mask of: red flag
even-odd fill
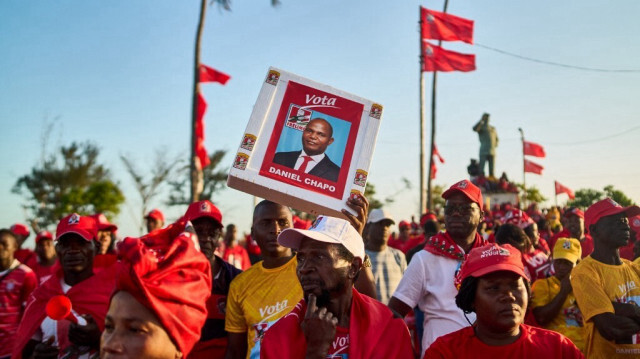
[[[437,162],[433,161],[431,163],[431,179],[435,179],[436,178],[437,168],[436,163]]]
[[[434,143],[433,148],[433,155],[437,157],[440,162],[444,164],[445,162],[444,158],[440,155],[439,151],[436,145]]]
[[[572,190],[556,181],[554,181],[555,185],[555,189],[556,195],[563,193],[566,193],[570,199],[574,199],[576,197],[575,196]]]
[[[448,50],[425,41],[424,43],[423,66],[423,71],[433,72],[434,71],[440,71],[445,72],[458,71],[467,72],[476,70],[475,61],[475,55],[471,54],[464,54]]]
[[[524,141],[523,142],[523,149],[524,155],[539,157],[543,158],[546,157],[546,154],[543,147],[540,145],[532,142]]]
[[[200,168],[204,168],[210,164],[210,160],[207,154],[206,150],[204,146],[204,116],[207,106],[207,104],[204,98],[199,91],[197,94],[197,109],[196,130],[195,128],[196,136],[196,144],[195,153],[199,160],[200,164]]]
[[[422,22],[421,33],[422,39],[432,39],[450,41],[461,41],[473,44],[473,28],[474,22],[470,20],[453,15],[428,9],[421,7],[421,24]]]
[[[525,159],[524,162],[524,172],[539,174],[541,175],[544,168],[544,167],[531,161]]]
[[[206,82],[217,82],[223,85],[225,85],[230,78],[230,76],[226,74],[205,65],[201,63],[200,67],[199,82],[203,83]]]

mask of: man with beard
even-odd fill
[[[640,272],[640,267],[619,256],[619,248],[627,245],[630,237],[630,228],[628,218],[640,214],[640,207],[636,206],[622,207],[610,198],[606,198],[590,206],[585,213],[585,225],[594,240],[594,250],[573,269],[571,276],[571,284],[585,324],[585,357],[590,358],[637,358],[640,353]]]
[[[97,240],[97,223],[92,217],[78,215],[74,213],[63,218],[57,226],[55,251],[62,267],[35,290],[30,297],[17,333],[12,358],[31,358],[49,358],[68,357],[83,359],[91,357],[98,352],[101,332],[104,328],[104,323],[110,297],[115,285],[115,268],[111,267],[94,272],[94,257],[98,250],[99,244]],[[77,324],[67,319],[55,320],[47,316],[46,307],[50,300],[58,296],[65,296],[71,301],[71,315],[77,320]]]
[[[208,200],[191,203],[182,220],[191,222],[197,235],[199,244],[200,250],[209,261],[211,266],[212,293],[207,302],[208,316],[201,333],[201,337],[189,355],[189,358],[220,358],[224,355],[227,345],[227,333],[224,329],[227,298],[231,282],[241,271],[225,261],[219,256],[222,228],[222,215],[219,209]]]
[[[278,235],[286,229],[294,227],[291,212],[288,207],[266,200],[256,205],[253,215],[253,223],[251,229],[251,236],[259,245],[264,259],[254,264],[232,282],[229,295],[225,328],[229,333],[229,343],[226,358],[236,359],[259,358],[261,342],[265,334],[273,324],[292,310],[294,306],[302,297],[302,290],[296,276],[297,260],[291,249],[280,245],[277,240]],[[356,211],[357,217],[343,209],[345,215],[360,234],[364,227],[368,206],[366,198],[359,196],[347,201],[347,205]],[[375,298],[375,286],[370,268],[366,269],[356,285],[361,292]]]
[[[287,316],[280,320],[266,333],[262,343],[261,358],[271,359],[282,358],[379,358],[411,358],[413,354],[408,330],[403,321],[394,317],[391,311],[381,303],[359,293],[353,286],[361,268],[365,253],[362,239],[357,231],[345,220],[320,215],[309,230],[295,229],[284,230],[278,237],[279,244],[297,251],[297,277],[304,292],[304,297]]]
[[[467,180],[462,180],[452,186],[441,195],[446,201],[444,209],[444,219],[446,230],[429,238],[423,250],[414,255],[389,303],[389,308],[404,317],[416,304],[424,314],[422,344],[421,352],[423,352],[439,337],[467,326],[475,320],[475,314],[469,314],[469,322],[455,302],[457,291],[454,281],[462,263],[471,249],[482,246],[486,241],[477,233],[478,226],[483,217],[483,201],[480,189]]]

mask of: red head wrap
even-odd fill
[[[202,253],[197,249],[195,235],[183,231],[185,223],[175,223],[168,227],[139,238],[125,238],[118,246],[118,252],[121,259],[121,266],[116,285],[116,292],[122,290],[129,292],[142,304],[151,309],[159,319],[168,334],[182,353],[186,357],[200,337],[200,333],[207,316],[206,301],[210,297],[212,284],[210,263]]]

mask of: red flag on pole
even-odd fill
[[[197,94],[197,109],[196,134],[196,156],[198,157],[200,166],[201,169],[209,165],[210,161],[206,149],[204,145],[204,116],[207,106],[207,104],[204,98],[199,91]]]
[[[423,66],[423,71],[431,72],[436,71],[446,72],[457,71],[467,72],[476,70],[475,61],[475,55],[471,54],[465,54],[447,50],[441,47],[425,41],[424,43]]]
[[[437,162],[433,161],[431,163],[431,179],[435,179],[436,178],[437,168],[436,163]]]
[[[474,22],[470,20],[453,15],[428,9],[421,7],[421,21],[422,25],[421,32],[422,39],[430,39],[450,41],[461,41],[473,44],[473,28]]]
[[[433,148],[433,155],[437,157],[440,162],[441,163],[445,163],[445,162],[444,158],[440,155],[439,151],[436,145],[434,143]]]
[[[543,158],[546,157],[546,154],[543,147],[540,145],[532,142],[524,141],[523,142],[523,149],[524,155],[539,157]]]
[[[556,181],[554,181],[555,185],[555,191],[556,195],[563,193],[566,193],[570,199],[574,199],[576,197],[575,196],[572,190]]]
[[[524,172],[539,174],[541,175],[544,168],[544,167],[540,165],[526,159],[524,161]]]
[[[224,86],[231,77],[228,75],[217,70],[207,66],[201,63],[200,68],[199,81],[200,83],[211,82],[218,82]]]

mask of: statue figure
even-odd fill
[[[495,150],[498,145],[498,138],[497,133],[494,127],[489,125],[489,114],[485,112],[478,123],[474,125],[473,130],[478,133],[480,142],[479,159],[479,165],[481,173],[485,173],[485,163],[488,162],[489,168],[489,177],[494,177],[494,168],[496,152]]]

